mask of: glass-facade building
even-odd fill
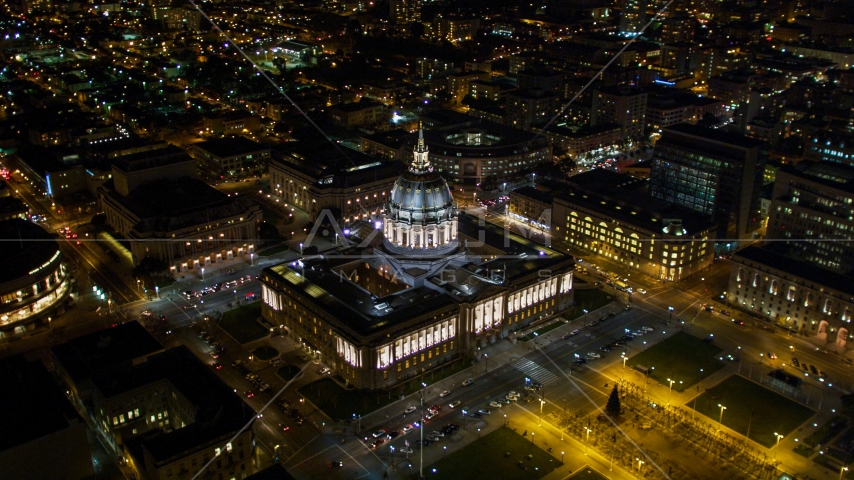
[[[765,161],[760,154],[761,142],[736,134],[708,129],[688,124],[678,124],[664,130],[662,138],[657,142],[652,163],[649,193],[652,198],[683,206],[697,212],[711,216],[718,225],[718,237],[735,249],[739,240],[750,238],[761,225],[761,187]]]

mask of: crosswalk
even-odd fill
[[[537,381],[544,385],[552,382],[557,379],[556,375],[537,363],[527,359],[520,359],[512,363],[512,366],[521,371],[527,377]]]

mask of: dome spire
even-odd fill
[[[410,166],[409,170],[414,173],[425,173],[433,170],[430,164],[428,156],[428,149],[425,143],[423,135],[423,124],[419,121],[419,135],[417,143],[414,149],[414,158]]]

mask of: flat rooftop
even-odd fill
[[[39,226],[23,219],[16,218],[0,222],[0,240],[2,244],[0,255],[0,283],[7,282],[28,276],[33,270],[50,261],[54,256],[59,254],[59,246],[54,237]]]
[[[19,446],[69,427],[70,420],[82,420],[52,376],[40,362],[27,362],[21,355],[0,360],[0,400],[6,413],[3,420],[3,435],[0,435],[0,452]]]
[[[113,166],[120,171],[127,173],[157,168],[178,163],[189,162],[193,162],[193,159],[183,150],[175,146],[170,145],[163,148],[131,154],[120,157],[113,162]]]
[[[168,231],[245,214],[255,203],[243,196],[230,197],[196,178],[184,177],[159,180],[139,186],[124,197],[111,190],[109,195],[124,206],[141,220],[135,227],[139,232],[152,231]]]
[[[56,346],[51,349],[52,353],[63,366],[70,376],[76,381],[88,379],[99,373],[129,366],[136,360],[163,351],[162,345],[136,321],[132,321],[107,329],[85,335]]]
[[[742,149],[749,149],[756,148],[764,144],[764,142],[740,134],[717,129],[707,128],[687,123],[680,123],[663,128],[663,134],[660,141],[666,143],[682,143],[693,148],[704,148],[712,142],[720,144],[724,144]]]
[[[124,371],[107,373],[98,376],[92,380],[106,393],[116,395],[161,380],[168,380],[196,409],[196,415],[193,422],[182,428],[178,428],[167,433],[159,429],[147,432],[128,441],[126,446],[140,458],[139,452],[145,448],[160,465],[187,453],[215,446],[235,433],[255,416],[254,409],[246,405],[241,397],[215,374],[210,367],[203,363],[184,345],[166,351],[148,358],[146,362],[134,366]]]
[[[717,228],[710,218],[683,207],[651,198],[647,195],[646,188],[648,179],[642,179],[604,169],[595,169],[569,178],[570,186],[566,191],[555,195],[560,201],[596,212],[606,217],[647,230],[659,235],[666,226],[664,219],[680,219],[688,237],[704,230]]]
[[[319,183],[323,179],[321,187],[340,188],[368,183],[379,180],[398,177],[407,167],[400,162],[389,161],[339,145],[337,146],[324,141],[321,145],[296,144],[274,156],[272,161],[283,164],[316,179]]]
[[[218,139],[214,139],[194,144],[193,149],[203,150],[217,157],[230,157],[265,151],[269,151],[269,148],[251,140],[238,136]]]

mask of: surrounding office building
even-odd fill
[[[328,112],[333,124],[349,128],[373,124],[379,121],[383,118],[384,107],[381,103],[365,100],[354,103],[344,103],[329,107]]]
[[[241,135],[247,133],[256,132],[262,129],[261,119],[260,116],[251,114],[245,111],[230,111],[232,112],[207,114],[203,118],[203,129],[202,133],[206,135]]]
[[[647,22],[647,12],[648,4],[647,0],[623,0],[622,10],[620,18],[620,32],[626,35],[636,35],[640,33]]]
[[[732,267],[726,295],[729,304],[763,317],[782,327],[805,334],[819,342],[827,342],[826,347],[844,353],[849,348],[848,343],[852,338],[850,323],[854,314],[854,277],[827,270],[812,263],[796,259],[788,255],[787,244],[774,243],[766,246],[749,246],[735,253],[732,259]]]
[[[276,155],[270,163],[269,174],[271,191],[284,202],[283,209],[288,212],[292,205],[308,213],[312,221],[316,221],[323,210],[328,210],[341,223],[348,224],[361,220],[369,220],[378,217],[389,196],[393,184],[404,168],[402,162],[390,161],[353,151],[324,144],[323,146],[297,147]]]
[[[713,262],[715,237],[717,226],[708,215],[702,215],[683,207],[649,198],[643,190],[646,180],[627,176],[603,169],[597,169],[570,177],[571,187],[556,195],[552,212],[552,235],[575,246],[602,255],[629,268],[663,281],[679,281],[701,271]]]
[[[621,139],[633,139],[638,140],[642,138],[646,121],[647,93],[640,90],[622,86],[598,89],[594,92],[593,99],[591,125],[598,125],[604,123],[615,123],[621,126]]]
[[[16,218],[0,222],[0,237],[3,247],[0,251],[0,265],[4,265],[0,272],[0,335],[9,336],[31,330],[37,322],[49,324],[50,319],[65,312],[71,286],[58,244],[54,237],[39,226],[28,221]]]
[[[389,4],[390,10],[390,18],[393,23],[398,24],[409,24],[415,22],[421,22],[421,12],[422,0],[391,0]]]
[[[265,170],[270,157],[270,149],[255,142],[242,137],[228,137],[230,138],[215,139],[193,144],[192,149],[193,156],[200,164],[200,168],[207,176],[223,178],[241,177],[251,175],[258,175]]]
[[[841,274],[849,273],[854,266],[854,216],[854,167],[826,162],[803,161],[793,165],[785,165],[777,170],[768,219],[767,238],[778,240],[800,240],[785,243],[789,246],[788,256],[829,269]]]
[[[83,336],[53,349],[53,358],[60,376],[69,392],[86,391],[87,395],[79,399],[95,423],[107,447],[124,460],[137,478],[153,480],[194,474],[206,465],[204,476],[211,478],[245,478],[255,472],[253,462],[255,447],[254,428],[243,428],[255,418],[255,411],[247,406],[239,395],[183,345],[163,352],[154,339],[136,322],[129,322],[110,329]]]
[[[226,195],[196,178],[196,161],[176,147],[122,157],[112,165],[112,178],[98,189],[99,202],[107,218],[107,223],[130,242],[132,262],[137,265],[147,256],[167,262],[172,273],[203,268],[208,265],[241,256],[254,254],[262,215],[260,207],[247,197]]]
[[[362,241],[358,248],[344,238],[346,255],[329,255],[266,268],[261,275],[264,319],[286,330],[289,336],[338,371],[341,377],[358,388],[385,389],[430,372],[457,358],[481,358],[477,348],[507,337],[534,320],[556,314],[571,305],[574,259],[549,248],[519,243],[505,235],[503,228],[459,217],[448,184],[431,166],[426,140],[420,134],[409,169],[397,179],[380,221],[351,231]],[[489,261],[496,254],[502,258]]]
[[[54,479],[77,480],[96,478],[88,437],[89,429],[53,377],[40,362],[27,362],[21,355],[0,360],[0,402],[7,411],[3,421],[3,434],[0,438],[0,463],[3,467],[1,477],[6,480]]]
[[[848,165],[854,164],[854,135],[842,132],[838,132],[826,130],[819,130],[805,141],[803,155],[805,159],[843,164]]]
[[[603,155],[608,149],[617,145],[621,139],[622,128],[618,124],[608,123],[603,123],[593,126],[582,126],[550,125],[543,134],[552,140],[557,150],[566,153],[575,159],[587,155],[596,156]]]
[[[527,130],[537,126],[545,125],[557,114],[560,107],[560,96],[541,89],[535,90],[517,90],[507,94],[505,109],[505,123],[516,128]]]
[[[653,198],[680,205],[699,213],[711,216],[719,225],[717,239],[728,239],[729,249],[735,248],[738,241],[752,238],[756,229],[760,227],[761,188],[766,158],[760,155],[761,142],[738,134],[705,128],[689,124],[678,124],[664,129],[662,137],[658,140],[653,156],[649,192]]]

